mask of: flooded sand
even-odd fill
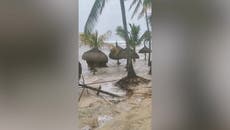
[[[83,130],[116,130],[151,130],[151,95],[152,93],[151,82],[148,84],[141,84],[138,86],[134,87],[134,94],[130,97],[126,97],[126,91],[122,90],[113,84],[123,77],[125,77],[127,73],[125,68],[126,60],[120,60],[121,64],[117,67],[116,60],[109,59],[109,61],[107,64],[108,67],[101,68],[97,68],[96,74],[94,75],[89,70],[85,61],[81,59],[82,54],[86,51],[90,49],[86,46],[80,46],[80,51],[79,59],[82,64],[83,74],[84,79],[86,84],[91,84],[90,86],[97,88],[101,86],[102,90],[110,92],[121,96],[121,98],[114,98],[110,96],[102,94],[97,96],[95,91],[90,91],[92,90],[85,91],[79,103],[79,108],[80,128]],[[144,54],[139,54],[140,58],[134,62],[134,67],[137,75],[145,78],[151,80],[151,75],[148,74],[149,68],[147,65],[147,61],[144,60]],[[100,49],[108,56],[110,47],[106,46]],[[106,83],[94,84],[98,82],[104,82]],[[137,50],[138,50],[142,47],[138,47]],[[79,81],[82,82],[82,80]]]

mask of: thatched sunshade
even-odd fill
[[[150,53],[152,51],[150,49],[145,46],[143,48],[139,50],[139,53],[144,53],[145,55],[145,61],[146,59],[146,53]]]
[[[112,48],[109,54],[109,58],[116,60],[122,59],[124,57],[121,57],[120,52],[124,49],[122,48],[121,47],[117,45],[115,48]]]
[[[120,56],[125,59],[129,58],[128,57],[128,49],[126,48],[124,49],[120,52]],[[131,58],[133,58],[138,59],[139,57],[139,55],[131,49],[130,48],[131,52]]]
[[[139,50],[139,53],[150,53],[151,51],[148,47],[144,46],[143,48]]]
[[[105,55],[107,54],[105,54],[97,48],[94,48],[86,52],[82,55],[82,58],[84,61],[85,59],[89,67],[93,68],[96,67],[106,67],[106,63],[108,62],[108,57]]]
[[[112,60],[117,60],[117,65],[121,65],[120,64],[119,60],[124,58],[122,57],[121,57],[120,53],[123,49],[123,48],[119,46],[117,42],[116,43],[116,47],[113,47],[110,52],[109,54],[109,58],[114,59]]]

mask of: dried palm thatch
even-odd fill
[[[129,55],[128,54],[128,49],[126,48],[122,50],[119,55],[124,59],[127,59]],[[139,55],[131,49],[131,58],[133,58],[138,59],[139,57]]]
[[[146,59],[146,53],[150,53],[152,51],[150,49],[145,46],[143,48],[139,50],[139,53],[144,53],[145,57],[145,61]]]
[[[124,57],[121,57],[120,52],[124,49],[119,46],[115,46],[117,47],[112,48],[109,54],[109,58],[116,60],[122,59]]]
[[[148,47],[144,46],[143,48],[139,50],[139,53],[150,53],[151,51]]]
[[[86,60],[87,63],[90,68],[99,67],[106,67],[106,63],[108,62],[108,57],[105,55],[107,54],[105,54],[97,48],[94,48],[86,52],[82,55],[82,59],[85,60]]]

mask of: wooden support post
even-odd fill
[[[79,102],[84,92],[85,88],[84,87],[79,97]]]
[[[101,86],[99,86],[97,93],[97,97],[99,95],[101,88]]]

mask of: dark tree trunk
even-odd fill
[[[145,16],[147,28],[147,31],[150,32],[149,24],[148,20],[147,11],[145,9]],[[148,66],[150,66],[151,56],[151,50],[149,53],[148,62]],[[150,37],[149,46],[150,51],[151,49],[151,39]]]
[[[79,80],[80,80],[82,73],[82,67],[80,61],[79,63]]]
[[[119,58],[117,61],[117,65],[120,65]]]
[[[149,75],[153,74],[152,73],[151,60],[150,62],[150,66]]]
[[[132,62],[131,53],[130,47],[128,43],[128,33],[126,20],[126,16],[125,7],[124,0],[120,0],[121,11],[122,15],[123,27],[124,25],[125,33],[126,37],[125,37],[127,49],[128,51],[127,65],[127,69],[128,73],[127,77],[136,77],[136,74],[134,70]]]
[[[117,61],[117,65],[120,65],[119,58]],[[118,48],[118,43],[116,41],[116,48]]]
[[[134,52],[134,56],[133,60],[135,63],[136,59],[135,55],[136,53],[136,48],[135,46],[133,50]]]

